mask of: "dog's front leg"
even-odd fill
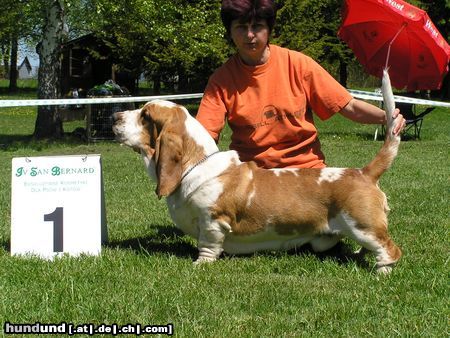
[[[203,219],[204,223],[199,225],[199,232],[198,245],[199,255],[198,259],[193,264],[198,264],[206,262],[213,262],[220,256],[223,251],[223,245],[226,234],[230,232],[231,228],[228,223],[222,222],[218,220],[214,220],[210,219]]]

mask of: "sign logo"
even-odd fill
[[[56,166],[50,168],[44,168],[34,167],[28,168],[20,167],[16,169],[15,176],[18,177],[28,176],[30,177],[50,175],[50,176],[73,175],[84,175],[95,174],[95,168],[91,167],[67,168]]]

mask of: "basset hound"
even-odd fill
[[[401,251],[389,237],[387,217],[388,207],[385,195],[378,187],[378,179],[390,166],[396,156],[400,141],[399,137],[387,137],[380,151],[368,165],[361,169],[326,168],[322,169],[261,169],[253,162],[241,162],[236,151],[220,151],[213,139],[198,121],[182,106],[168,101],[156,100],[148,103],[141,109],[115,113],[113,129],[118,141],[134,149],[142,155],[148,175],[157,182],[156,193],[159,198],[165,197],[172,220],[183,232],[195,238],[198,242],[199,256],[195,263],[215,261],[224,252],[232,254],[242,254],[265,250],[287,250],[309,243],[315,251],[320,252],[330,249],[343,237],[351,238],[376,256],[377,270],[382,273],[388,273],[401,256]]]

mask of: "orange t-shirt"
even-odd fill
[[[213,138],[217,141],[227,119],[232,132],[230,149],[236,150],[243,162],[253,160],[260,166],[266,168],[301,167],[325,167],[324,156],[321,150],[311,110],[320,118],[324,120],[341,110],[352,98],[348,91],[317,63],[309,57],[301,53],[270,44],[270,58],[265,64],[257,66],[246,66],[236,53],[210,77],[197,116],[198,121],[206,128]]]

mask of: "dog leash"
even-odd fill
[[[209,158],[218,153],[220,153],[220,151],[216,151],[216,152],[210,154],[206,156],[189,169],[186,172],[181,178],[181,181],[183,181],[185,177],[189,175],[195,168],[209,159]]]

